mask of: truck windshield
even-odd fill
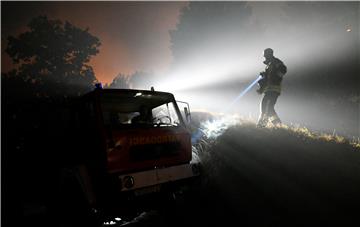
[[[101,109],[105,126],[122,126],[135,127],[139,126],[156,127],[163,127],[176,126],[180,125],[180,118],[178,115],[176,105],[173,101],[166,99],[161,96],[149,94],[145,95],[138,93],[134,95],[124,94],[108,94],[100,96]]]

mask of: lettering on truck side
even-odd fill
[[[135,145],[154,144],[159,144],[173,142],[178,142],[181,140],[175,135],[161,135],[159,136],[142,136],[134,137],[130,138],[129,143],[131,146]]]

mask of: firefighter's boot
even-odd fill
[[[267,127],[266,126],[268,122],[268,118],[267,115],[262,113],[259,119],[258,120],[256,127],[261,128]]]
[[[275,116],[272,116],[271,121],[271,123],[275,126],[281,126],[282,123],[280,119],[277,115],[273,115]]]

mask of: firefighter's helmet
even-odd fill
[[[270,48],[266,48],[264,51],[264,57],[267,58],[273,57],[273,49]]]

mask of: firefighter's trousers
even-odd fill
[[[265,126],[269,121],[273,123],[274,124],[279,124],[282,122],[281,121],[276,112],[274,107],[276,103],[277,99],[280,94],[278,92],[270,91],[265,92],[265,93],[261,102],[260,110],[261,112],[258,122],[258,125],[261,126]]]

